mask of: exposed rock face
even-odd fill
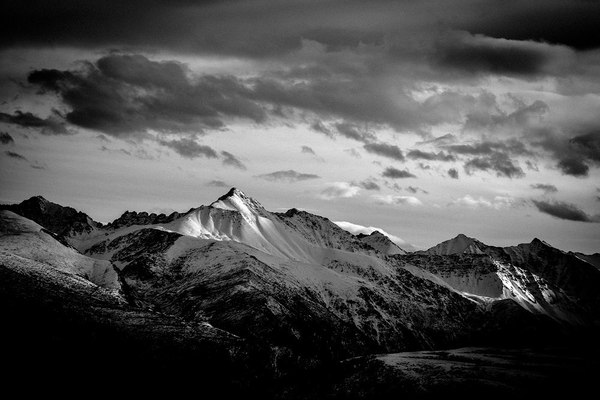
[[[373,231],[370,235],[360,234],[356,235],[358,239],[385,255],[406,254],[408,253],[394,243],[386,236],[378,231]]]
[[[41,196],[35,196],[19,204],[11,205],[0,205],[0,209],[8,210],[31,220],[35,222],[54,233],[60,236],[72,236],[78,234],[88,233],[102,225],[92,220],[87,214],[78,211],[70,207],[64,207],[55,203],[50,202]]]
[[[143,212],[127,211],[117,219],[107,225],[107,228],[117,229],[134,225],[148,225],[168,223],[184,215],[185,214],[174,212],[168,215],[151,213]]]

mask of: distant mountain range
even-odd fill
[[[130,362],[141,375],[201,376],[207,390],[281,398],[353,398],[355,391],[374,397],[389,389],[391,394],[433,395],[441,388],[434,379],[417,386],[372,385],[372,373],[382,373],[381,366],[370,361],[373,354],[388,354],[396,367],[407,359],[394,353],[471,346],[538,346],[586,340],[596,334],[600,325],[600,283],[599,256],[564,252],[538,240],[505,248],[490,246],[461,234],[424,251],[406,252],[380,232],[355,236],[323,217],[294,209],[281,213],[268,212],[260,203],[234,188],[209,205],[170,215],[128,211],[110,224],[100,224],[84,213],[37,196],[15,205],[0,205],[0,298],[6,317],[8,339],[18,350],[11,361],[18,364],[27,357],[38,359],[38,368],[49,368],[48,360],[58,357],[102,369],[116,362]],[[533,380],[514,381],[507,378],[502,387],[506,390],[529,390]],[[487,387],[474,365],[462,378]],[[410,382],[395,367],[386,371],[401,382]],[[573,378],[588,376],[574,367]],[[423,363],[423,377],[431,372]],[[36,334],[42,329],[45,333],[40,341]],[[352,387],[359,382],[370,387]],[[557,390],[550,382],[546,389]]]

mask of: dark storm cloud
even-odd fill
[[[258,175],[255,177],[271,181],[276,181],[295,182],[320,178],[320,176],[313,174],[301,173],[294,170],[284,170],[280,171],[276,171],[271,173]]]
[[[159,140],[159,143],[164,146],[169,147],[183,157],[191,159],[200,157],[213,158],[217,158],[218,156],[216,151],[209,146],[199,144],[195,141],[186,137],[181,139],[171,140]]]
[[[382,176],[385,177],[394,179],[409,178],[415,178],[416,176],[408,171],[409,170],[400,170],[393,167],[388,167],[383,171]]]
[[[223,156],[223,160],[222,161],[223,165],[231,166],[238,169],[242,170],[246,170],[247,169],[245,165],[238,159],[232,154],[226,151],[222,151],[221,154]]]
[[[27,161],[27,158],[24,156],[18,153],[10,151],[5,151],[4,154],[9,157],[12,158],[19,160]]]
[[[507,75],[537,75],[545,71],[546,67],[554,58],[558,59],[562,55],[552,47],[546,44],[528,41],[515,41],[493,38],[480,35],[474,35],[464,32],[460,32],[443,37],[437,44],[436,55],[437,61],[443,66],[475,73],[489,73]]]
[[[294,84],[295,76],[286,77],[289,81],[258,76],[244,80],[224,75],[202,75],[191,78],[187,66],[175,61],[152,61],[142,55],[110,54],[75,71],[37,70],[29,74],[28,81],[44,92],[56,92],[70,110],[65,117],[69,123],[119,137],[141,135],[150,130],[172,133],[191,131],[197,132],[224,127],[228,119],[239,118],[259,123],[266,122],[269,115],[267,109],[289,107],[314,113],[325,118],[343,118],[345,122],[339,122],[333,126],[339,135],[365,143],[374,141],[375,135],[358,125],[365,122],[387,125],[395,129],[417,129],[429,122],[436,123],[444,121],[436,112],[429,112],[403,91],[392,95],[380,90],[378,82],[356,71],[326,79],[313,77],[302,84]],[[312,125],[313,129],[331,136],[333,132],[320,121]]]
[[[543,192],[547,194],[559,192],[555,185],[549,184],[531,184],[530,187],[534,189],[542,190]]]
[[[600,163],[600,130],[591,132],[581,135],[572,138],[569,142],[576,152],[582,155],[586,158],[593,162]]]
[[[270,6],[261,2],[210,1],[184,2],[178,1],[142,0],[119,1],[113,0],[82,1],[74,0],[51,0],[43,2],[32,0],[24,0],[7,3],[3,8],[0,33],[0,46],[33,45],[60,45],[83,47],[126,46],[152,48],[166,48],[188,52],[216,52],[227,54],[244,54],[258,56],[281,53],[300,46],[300,35],[281,35],[281,29],[275,29],[280,24],[269,21],[269,14],[282,13],[275,4]],[[255,7],[250,3],[258,3]]]
[[[574,204],[558,201],[552,202],[533,200],[532,201],[540,212],[545,213],[554,217],[560,219],[584,222],[599,222],[599,216],[590,216]]]
[[[0,122],[16,125],[25,128],[39,128],[41,133],[48,134],[69,134],[69,133],[65,126],[64,122],[61,121],[58,116],[54,115],[47,118],[41,118],[29,112],[16,111],[14,114],[0,113]]]
[[[228,117],[246,118],[256,122],[264,121],[265,111],[254,102],[246,98],[248,89],[233,76],[203,76],[192,82],[187,76],[188,71],[184,65],[171,61],[156,62],[140,55],[119,55],[113,54],[99,59],[95,64],[87,63],[84,69],[75,71],[38,70],[29,74],[28,81],[47,91],[55,91],[71,109],[66,115],[66,120],[75,125],[100,131],[110,135],[123,137],[142,133],[149,129],[166,132],[197,131],[208,128],[221,128],[224,124],[221,118]]]
[[[563,174],[578,177],[587,177],[589,170],[589,166],[579,158],[574,158],[570,157],[568,158],[564,158],[559,161],[556,166],[560,169]]]
[[[416,149],[418,150],[411,150],[407,153],[407,157],[413,159],[418,159],[432,161],[456,161],[455,156],[441,152],[436,153],[432,152],[426,152]]]
[[[321,42],[329,51],[383,43],[390,33],[403,37],[419,34],[423,36],[441,27],[501,38],[564,44],[579,49],[587,49],[600,46],[596,28],[600,25],[600,8],[597,1],[534,0],[503,2],[492,0],[455,0],[449,8],[447,0],[438,0],[418,2],[406,1],[372,0],[366,8],[364,1],[348,0],[320,1],[185,1],[131,0],[125,2],[113,0],[80,1],[76,0],[49,0],[42,2],[32,0],[10,1],[3,6],[3,18],[0,22],[0,46],[19,45],[120,46],[160,48],[192,52],[262,56],[286,53],[299,47],[303,38]]]
[[[590,165],[600,166],[600,130],[596,129],[592,130],[587,133],[577,135],[568,139],[562,134],[549,129],[532,132],[534,137],[532,144],[546,150],[556,160],[556,166],[563,174],[581,178],[587,177],[589,173]]]
[[[405,157],[403,153],[399,147],[395,145],[391,145],[386,143],[368,143],[362,147],[368,152],[399,161],[404,161]]]
[[[447,172],[449,177],[450,176],[453,179],[459,179],[459,175],[458,171],[454,168],[450,168]]]
[[[582,50],[600,47],[600,38],[598,34],[598,26],[600,26],[600,2],[593,0],[576,0],[572,1],[550,0],[531,0],[533,1],[510,2],[510,6],[504,2],[473,2],[473,11],[479,11],[479,17],[465,20],[458,23],[462,28],[475,33],[480,33],[490,36],[516,40],[532,40],[550,43],[561,44]]]
[[[512,160],[505,154],[501,153],[495,153],[490,156],[484,157],[477,157],[467,161],[464,165],[465,172],[470,175],[476,170],[487,171],[494,171],[498,177],[519,178],[523,177],[525,175],[521,167]]]
[[[9,144],[14,143],[14,140],[11,135],[6,132],[0,132],[0,144],[6,145]]]

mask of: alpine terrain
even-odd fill
[[[323,217],[293,208],[283,213],[273,213],[235,187],[213,203],[170,215],[128,211],[112,222],[103,225],[84,213],[37,196],[17,204],[0,206],[0,305],[3,317],[3,355],[12,379],[60,379],[68,385],[112,387],[116,379],[149,391],[160,386],[173,388],[194,387],[197,393],[275,398],[390,398],[446,395],[514,397],[575,392],[587,389],[599,371],[597,337],[600,320],[600,273],[597,256],[561,251],[539,239],[509,247],[493,247],[463,234],[423,251],[407,252],[380,232],[355,236]]]

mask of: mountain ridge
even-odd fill
[[[35,207],[11,207],[40,221],[39,223],[8,210],[0,210],[0,273],[10,277],[5,305],[20,304],[26,293],[41,293],[41,297],[27,297],[27,305],[15,310],[50,317],[50,326],[60,326],[66,341],[72,340],[68,332],[81,332],[96,347],[106,331],[110,347],[124,331],[130,338],[146,334],[142,352],[152,358],[157,345],[161,349],[181,348],[174,341],[202,349],[181,357],[192,365],[214,345],[225,353],[217,356],[239,369],[230,379],[257,381],[241,372],[250,361],[254,372],[283,386],[282,393],[288,393],[290,384],[309,387],[305,382],[332,379],[329,370],[338,373],[345,360],[372,359],[373,354],[446,349],[465,346],[532,346],[560,344],[600,332],[600,271],[578,254],[561,251],[538,239],[508,247],[493,247],[461,234],[427,251],[390,253],[390,239],[380,232],[354,236],[324,217],[293,208],[283,213],[268,212],[260,203],[234,188],[213,203],[170,215],[127,211],[109,225],[97,224],[84,213],[34,198]],[[48,312],[47,298],[52,299],[52,307],[69,312]],[[103,313],[96,318],[89,308]],[[23,321],[17,314],[15,327]],[[109,306],[98,305],[99,298]]]

